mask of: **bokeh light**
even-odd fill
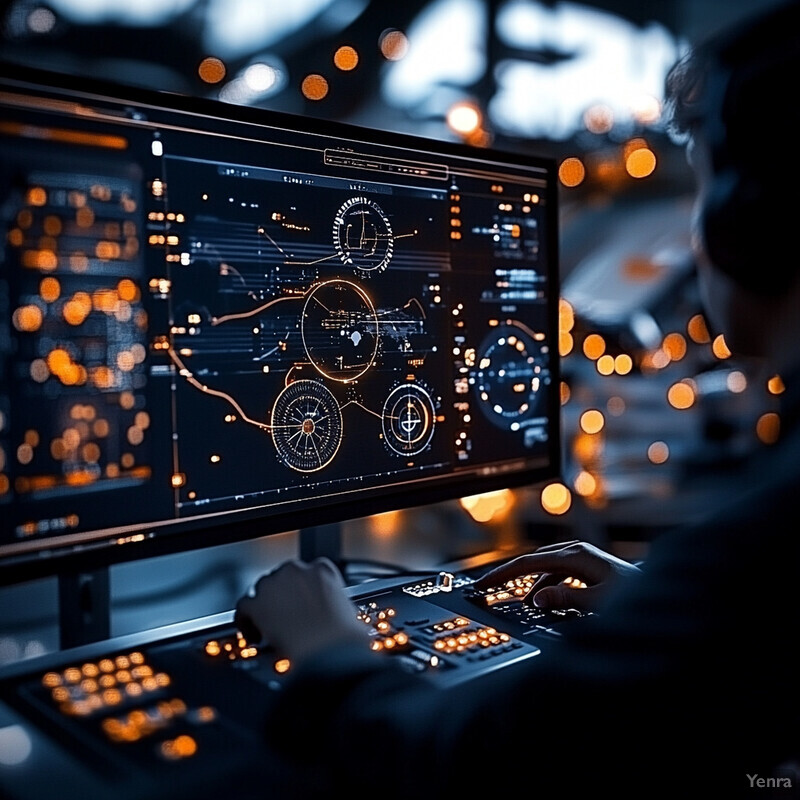
[[[686,355],[687,349],[687,345],[686,341],[682,335],[678,333],[670,333],[665,336],[662,345],[663,350],[668,354],[671,360],[675,361],[679,361]]]
[[[278,81],[280,74],[276,68],[268,64],[259,62],[249,65],[242,74],[242,78],[248,87],[254,92],[261,93],[269,91]]]
[[[571,304],[566,299],[561,298],[559,302],[559,330],[562,331],[568,332],[572,330],[575,323],[574,310]]]
[[[649,445],[647,452],[647,456],[650,462],[654,464],[663,464],[669,459],[669,447],[664,441],[656,441]]]
[[[337,68],[343,71],[351,71],[358,65],[359,59],[358,51],[350,45],[345,45],[338,48],[335,53],[333,58],[334,64]]]
[[[320,74],[313,73],[306,76],[302,81],[301,90],[304,96],[309,100],[318,101],[323,99],[327,96],[329,89],[328,81]]]
[[[214,57],[207,57],[202,60],[198,66],[198,74],[201,80],[212,85],[218,83],[224,79],[227,71],[224,63],[221,59]]]
[[[596,364],[597,373],[606,376],[613,374],[615,364],[614,357],[609,354],[605,354],[598,358]]]
[[[571,506],[572,502],[572,498],[570,490],[563,483],[557,482],[548,485],[542,490],[540,500],[543,509],[548,513],[554,515],[561,515],[567,512]]]
[[[55,277],[44,277],[41,282],[39,289],[41,298],[49,303],[57,300],[61,292],[60,282]]]
[[[49,9],[44,7],[34,8],[28,16],[27,21],[27,26],[32,33],[39,34],[44,34],[49,33],[54,29],[56,22],[56,15]]]
[[[739,370],[733,370],[726,376],[726,384],[728,389],[733,393],[741,393],[746,390],[748,382],[744,373]]]
[[[409,41],[406,35],[402,31],[394,29],[387,29],[380,35],[378,44],[381,53],[386,60],[391,61],[399,61],[407,54],[409,47]]]
[[[780,375],[774,375],[767,382],[767,389],[770,394],[778,395],[783,393],[785,390],[785,385]]]
[[[597,434],[602,430],[605,424],[605,419],[601,411],[594,409],[589,409],[584,411],[580,418],[580,426],[583,431],[588,434]]]
[[[726,343],[723,335],[719,334],[712,342],[712,351],[716,357],[723,360],[731,357],[732,354]]]
[[[632,371],[633,365],[633,360],[630,355],[624,353],[616,356],[614,360],[614,369],[618,375],[627,375]]]
[[[777,413],[769,412],[760,416],[756,424],[756,433],[759,440],[765,444],[773,444],[778,440],[780,433],[780,419]]]
[[[578,463],[585,465],[590,463],[600,456],[602,449],[602,438],[580,432],[574,438],[572,442],[572,452],[575,459]]]
[[[226,102],[243,105],[256,103],[279,92],[286,85],[288,71],[285,65],[273,56],[269,56],[269,61],[259,59],[244,67],[235,78],[224,85],[220,91],[219,98]]]
[[[483,523],[494,521],[500,521],[506,517],[514,503],[514,496],[509,488],[461,498],[460,503],[463,507],[475,521]]]
[[[662,106],[660,101],[652,95],[648,94],[644,94],[635,99],[631,106],[632,117],[641,125],[647,126],[656,124],[661,117],[662,111]]]
[[[707,344],[712,341],[704,318],[702,314],[697,314],[691,317],[687,326],[687,332],[692,341],[698,344]]]
[[[655,171],[656,165],[656,158],[654,152],[647,147],[642,147],[632,151],[626,156],[625,163],[625,168],[627,172],[631,177],[639,179],[649,176]]]
[[[672,385],[668,390],[667,395],[668,402],[672,407],[681,410],[689,409],[695,402],[695,392],[692,386],[686,381],[682,381]]]
[[[605,353],[606,345],[604,338],[598,334],[588,334],[584,340],[583,347],[584,356],[592,360],[597,360]]]
[[[590,107],[584,114],[583,120],[586,128],[589,132],[596,134],[601,134],[608,133],[613,128],[614,120],[613,110],[608,105],[602,104],[597,104]]]
[[[24,763],[29,757],[34,749],[30,736],[23,726],[15,724],[7,725],[0,729],[0,763],[4,766],[16,766]],[[4,644],[6,640],[2,640]]]
[[[592,474],[585,470],[581,470],[574,479],[573,485],[576,493],[584,497],[589,496],[596,492],[598,485],[596,478]]]
[[[401,534],[404,516],[402,511],[397,510],[387,512],[370,516],[367,520],[369,528],[370,534],[382,538],[389,538]]]
[[[621,396],[616,395],[609,398],[606,405],[608,411],[612,416],[619,417],[626,411],[626,402]]]
[[[582,161],[576,157],[568,157],[561,162],[558,171],[558,178],[565,187],[573,188],[581,184],[585,178],[586,170]]]
[[[450,107],[447,113],[447,123],[453,131],[462,135],[469,135],[476,131],[480,128],[482,121],[482,114],[476,104],[469,102],[459,102]]]

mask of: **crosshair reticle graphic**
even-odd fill
[[[333,394],[320,381],[304,379],[293,382],[285,387],[276,400],[271,414],[271,430],[274,443],[280,459],[289,467],[301,472],[313,472],[321,469],[331,462],[341,445],[343,431],[341,409]]]
[[[391,391],[384,404],[382,416],[382,425],[385,443],[396,455],[413,456],[423,451],[428,445],[433,435],[435,420],[435,408],[433,400],[427,390],[418,384],[406,383],[397,386]]]
[[[483,342],[480,348],[472,380],[484,414],[497,426],[504,429],[517,430],[523,422],[539,413],[538,398],[540,391],[550,380],[546,344],[537,341],[534,333],[512,321],[497,327]]]
[[[350,281],[335,279],[320,284],[311,289],[306,298],[301,317],[301,333],[306,354],[318,371],[324,376],[340,382],[349,382],[361,376],[373,365],[379,342],[377,315],[371,299],[363,289]]]
[[[333,229],[333,243],[343,263],[366,273],[380,272],[386,269],[392,257],[394,245],[394,238],[389,220],[378,204],[365,197],[353,197],[345,202],[335,214]]]

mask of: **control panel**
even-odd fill
[[[232,774],[257,781],[267,755],[261,735],[270,698],[293,668],[288,660],[269,646],[248,642],[227,613],[210,618],[46,656],[5,675],[0,685],[0,786],[8,797],[24,800],[46,796],[34,790],[46,763],[46,774],[72,783],[86,800],[108,797],[111,788],[118,799],[190,796],[230,780]],[[368,645],[378,658],[390,658],[438,686],[447,687],[474,680],[492,671],[537,656],[548,640],[559,636],[558,626],[579,612],[546,612],[523,602],[538,576],[524,576],[503,586],[477,591],[469,573],[441,572],[416,578],[375,580],[349,589],[357,618],[369,629]]]

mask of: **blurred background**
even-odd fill
[[[350,581],[400,570],[430,569],[462,556],[580,537],[635,559],[661,531],[700,512],[711,491],[723,491],[730,467],[777,436],[776,396],[782,387],[732,358],[723,339],[708,330],[698,299],[688,230],[693,184],[681,142],[671,139],[661,112],[665,72],[689,45],[755,10],[752,0],[599,0],[595,2],[540,2],[536,0],[290,0],[13,0],[0,3],[0,46],[4,60],[160,90],[516,152],[544,153],[558,160],[560,181],[562,416],[564,467],[561,481],[346,522],[337,531]],[[113,636],[229,609],[258,574],[298,551],[297,530],[281,536],[112,568]],[[58,648],[57,587],[55,579],[0,589],[0,665]]]

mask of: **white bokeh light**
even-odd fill
[[[275,94],[285,86],[287,81],[287,69],[285,64],[273,55],[264,55],[249,65],[245,67],[230,81],[220,89],[219,98],[225,102],[242,105],[254,104]]]
[[[256,63],[247,67],[241,76],[251,90],[258,93],[266,92],[273,88],[280,77],[280,72],[274,67],[265,63]]]
[[[307,33],[328,36],[337,30],[343,29],[361,14],[368,4],[368,0],[349,0],[345,2],[330,0],[295,0],[280,3],[261,0],[209,0],[207,10],[204,34],[204,46],[211,52],[230,58],[271,47],[288,36],[302,29]]]
[[[78,23],[112,23],[140,26],[156,26],[162,24],[195,5],[196,0],[128,0],[122,3],[117,0],[51,0],[48,4],[55,12]]]
[[[516,136],[565,140],[584,128],[586,110],[602,105],[621,134],[640,125],[659,125],[664,75],[680,54],[681,45],[665,27],[654,22],[640,27],[615,14],[577,3],[563,2],[552,5],[536,0],[510,0],[497,11],[496,30],[501,43],[512,50],[549,56],[543,59],[509,56],[493,66],[496,91],[489,101],[487,112],[491,125],[499,132]],[[408,31],[411,50],[402,62],[389,65],[382,90],[387,103],[427,116],[443,115],[455,100],[458,87],[466,87],[480,79],[487,67],[485,4],[474,0],[439,0],[422,11]]]
[[[497,22],[498,35],[507,44],[517,48],[559,53],[563,59],[551,64],[509,59],[497,67],[498,90],[490,104],[490,115],[500,130],[518,135],[564,140],[580,128],[586,109],[601,103],[608,107],[618,124],[630,126],[634,122],[652,124],[658,121],[659,98],[663,95],[663,77],[678,55],[678,43],[666,29],[654,23],[641,28],[611,13],[574,3],[560,3],[551,9],[531,0],[513,0],[499,11]],[[649,98],[648,113],[642,116],[643,98]]]
[[[479,0],[437,0],[423,10],[408,29],[409,50],[403,59],[388,66],[382,89],[387,102],[398,107],[411,107],[426,101],[430,95],[443,86],[467,86],[480,78],[486,67],[486,55],[484,45],[484,33],[486,22],[485,4]]]
[[[32,751],[32,743],[29,735],[22,726],[15,724],[0,728],[0,765],[7,766],[15,766],[23,763],[28,759]]]

